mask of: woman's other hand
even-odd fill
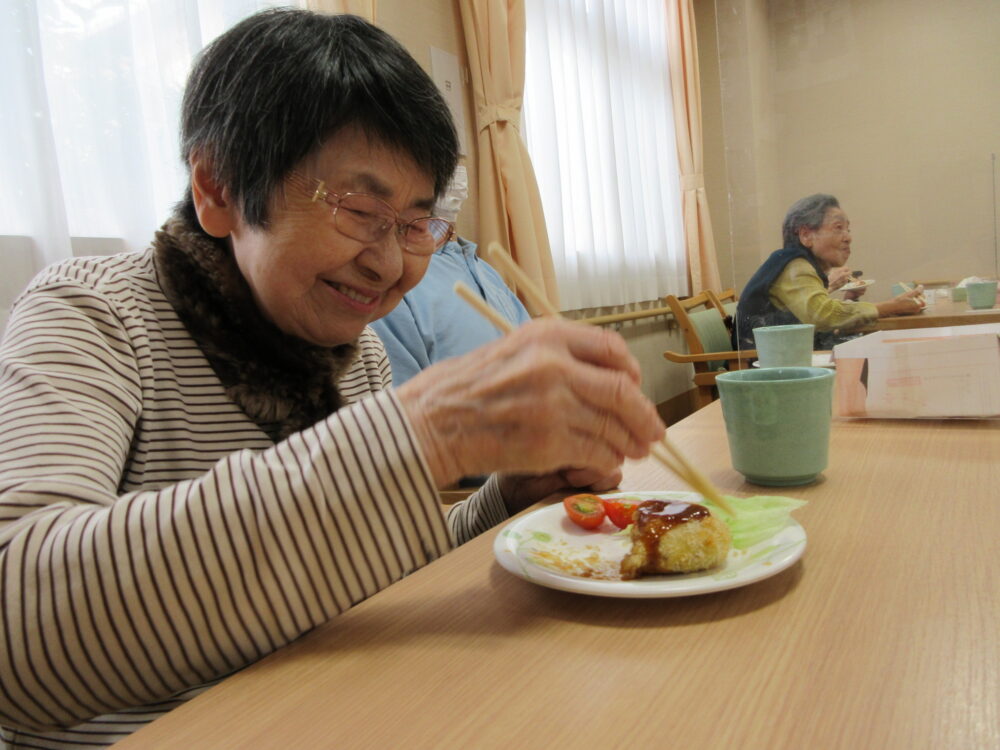
[[[922,311],[926,305],[923,296],[923,286],[921,285],[914,289],[903,293],[888,301],[875,304],[879,312],[879,317],[910,315],[918,313]]]
[[[511,515],[561,490],[569,490],[573,492],[607,492],[617,488],[622,477],[621,469],[617,468],[609,474],[583,469],[567,469],[542,475],[510,474],[499,474],[500,489]]]
[[[552,484],[554,477],[542,482],[540,475],[559,475],[564,486],[572,475],[579,487],[615,475],[624,458],[646,457],[651,443],[662,438],[665,428],[654,407],[639,389],[639,367],[620,335],[595,327],[557,319],[542,319],[530,322],[510,334],[461,357],[457,357],[428,368],[400,387],[396,393],[412,424],[438,486],[445,486],[461,477],[497,472],[534,475],[539,491]]]

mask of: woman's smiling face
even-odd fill
[[[307,180],[287,181],[272,204],[267,228],[251,227],[239,220],[229,235],[235,258],[261,312],[283,332],[321,346],[334,346],[354,341],[368,323],[387,314],[424,275],[430,258],[404,251],[396,230],[374,242],[359,241],[341,233],[335,226],[332,207],[322,200],[312,200],[313,187],[321,180],[331,193],[361,192],[375,195],[393,207],[403,222],[429,215],[435,199],[433,181],[406,153],[387,148],[352,128],[337,133],[318,154],[297,170]]]

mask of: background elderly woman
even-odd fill
[[[389,311],[422,276],[429,257],[454,231],[448,222],[428,215],[455,170],[457,138],[446,107],[430,79],[396,41],[360,19],[279,10],[251,17],[222,36],[202,53],[190,77],[183,104],[182,143],[191,178],[188,193],[147,252],[67,261],[41,272],[15,306],[0,354],[0,426],[6,438],[0,461],[0,644],[0,722],[12,747],[104,746],[185,700],[218,679],[262,657],[542,496],[565,485],[614,486],[623,456],[643,456],[664,427],[637,387],[638,369],[619,337],[561,321],[534,322],[474,353],[427,370],[392,392],[384,349],[366,324]],[[443,518],[436,489],[466,475],[519,471],[492,477],[478,493]]]
[[[831,269],[845,268],[851,252],[850,222],[834,195],[816,194],[801,199],[791,206],[783,222],[783,248],[773,252],[751,278],[740,295],[734,329],[735,346],[745,349],[755,348],[752,329],[761,326],[801,323],[810,323],[816,326],[816,349],[829,349],[838,339],[832,334],[856,332],[871,324],[879,317],[918,313],[923,307],[914,297],[920,293],[916,290],[877,304],[833,299],[829,294]],[[849,273],[842,271],[834,287],[841,285],[849,278]]]

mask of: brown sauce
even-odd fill
[[[647,552],[647,559],[651,560],[656,557],[659,539],[673,528],[688,521],[705,518],[711,515],[709,510],[701,505],[679,501],[648,500],[640,504],[634,514],[635,530]]]

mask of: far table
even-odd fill
[[[972,310],[966,301],[957,302],[944,298],[937,298],[932,304],[925,308],[923,312],[915,315],[880,318],[877,322],[877,329],[882,330],[894,330],[920,328],[927,328],[988,323],[1000,323],[1000,307],[996,306],[987,310]]]

